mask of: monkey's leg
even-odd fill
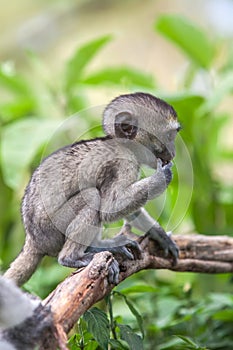
[[[76,268],[84,267],[88,265],[92,259],[95,253],[105,250],[112,250],[103,248],[95,249],[91,249],[94,242],[100,241],[101,233],[102,229],[99,214],[99,206],[100,200],[98,191],[94,188],[85,190],[82,194],[87,204],[83,208],[69,225],[66,231],[66,241],[59,255],[58,260],[61,265]],[[109,269],[109,274],[108,278],[110,283],[118,284],[119,268],[118,262],[114,259]],[[77,197],[75,200],[80,200],[80,197]]]
[[[97,211],[87,206],[85,206],[79,213],[75,218],[69,225],[66,231],[66,240],[64,245],[60,253],[59,252],[58,260],[60,264],[66,266],[76,268],[87,266],[92,259],[94,253],[84,253],[87,249],[92,243],[96,236],[100,234],[101,227]]]
[[[67,230],[67,239],[60,254],[58,259],[59,263],[65,266],[76,268],[84,267],[88,265],[92,259],[95,253],[106,250],[112,251],[108,249],[92,247],[93,242],[96,236],[100,236],[101,229],[99,219],[98,221],[97,213],[90,209],[85,207],[80,213],[72,222],[69,226]],[[118,284],[119,280],[119,274],[120,270],[117,260],[113,259],[113,261],[109,268],[109,272],[108,277],[109,282],[114,284]],[[89,222],[84,221],[88,219]]]
[[[173,262],[176,263],[179,255],[179,250],[175,243],[159,224],[159,223],[152,218],[143,207],[134,213],[130,214],[125,217],[127,222],[131,225],[140,230],[146,233],[149,238],[159,243],[164,251],[166,257],[170,253],[173,259]]]

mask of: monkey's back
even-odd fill
[[[78,142],[60,149],[47,157],[42,162],[32,175],[31,179],[25,191],[22,203],[22,216],[26,234],[31,236],[35,244],[46,254],[56,256],[64,244],[65,234],[67,227],[81,209],[87,204],[86,199],[82,195],[82,191],[88,188],[97,188],[101,196],[105,196],[105,188],[109,188],[111,184],[120,174],[122,178],[127,177],[127,181],[131,183],[137,179],[138,175],[138,166],[132,153],[124,147],[118,145],[116,141],[106,137],[98,139]],[[126,162],[130,165],[126,167]],[[129,164],[133,162],[132,166]]]

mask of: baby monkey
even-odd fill
[[[44,255],[57,256],[60,264],[74,268],[78,268],[88,265],[95,253],[106,250],[125,259],[132,259],[140,257],[140,248],[137,242],[131,240],[124,235],[120,234],[111,239],[101,239],[102,224],[112,222],[124,218],[125,222],[144,232],[150,239],[154,240],[164,249],[165,255],[170,254],[175,264],[178,257],[178,248],[170,237],[156,221],[142,208],[147,202],[163,193],[172,179],[171,161],[175,155],[175,138],[180,128],[175,110],[164,101],[149,94],[140,92],[119,96],[109,103],[103,114],[103,126],[106,136],[101,138],[77,142],[60,149],[53,153],[44,160],[34,172],[26,189],[22,204],[22,216],[26,234],[25,243],[22,250],[5,274],[5,276],[15,281],[17,285],[21,285],[27,281],[35,270]],[[119,270],[120,269],[115,259],[109,273],[110,282],[117,283]],[[139,179],[140,168],[143,164],[156,170],[150,177]]]

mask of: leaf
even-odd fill
[[[30,90],[26,82],[23,77],[20,76],[15,74],[14,70],[10,70],[5,68],[5,65],[2,65],[0,69],[0,87],[3,87],[13,93],[21,95],[30,94]]]
[[[126,341],[129,346],[131,350],[143,350],[143,344],[142,339],[140,336],[133,332],[133,331],[128,325],[124,325],[118,324],[117,326],[119,327],[120,331],[120,335],[122,340]]]
[[[81,78],[84,69],[103,46],[104,46],[112,39],[112,35],[107,35],[91,41],[78,48],[71,59],[68,62],[66,68],[66,86],[69,90],[71,88],[79,82]]]
[[[114,294],[116,294],[124,299],[125,302],[132,313],[136,318],[139,328],[142,334],[143,337],[144,335],[143,320],[141,315],[135,308],[131,302],[125,295],[118,291],[114,291]]]
[[[141,314],[137,311],[133,305],[128,299],[129,298],[124,297],[126,303],[132,313],[136,318],[138,325],[143,337],[144,337],[144,335],[143,320]]]
[[[172,104],[175,109],[179,109],[181,112],[185,112],[186,110],[186,114],[190,114],[190,112],[192,112],[197,108],[205,101],[203,97],[199,95],[194,94],[187,92],[181,92],[183,93],[172,94],[174,95],[164,96],[164,98],[171,104]]]
[[[152,75],[145,73],[133,68],[125,66],[119,67],[111,67],[104,69],[92,74],[81,80],[82,84],[95,85],[104,85],[102,84],[111,85],[116,85],[133,86],[137,86],[150,89],[155,87],[154,79],[153,79]]]
[[[92,334],[95,339],[104,350],[108,350],[108,344],[110,337],[109,326],[109,322],[106,314],[101,310],[95,307],[94,307],[84,313],[84,319],[87,323],[88,332]]]
[[[175,335],[187,344],[186,347],[186,349],[190,349],[191,350],[191,349],[202,350],[207,350],[207,348],[205,347],[201,347],[194,342],[188,337],[187,337],[180,335]]]
[[[127,348],[124,346],[123,345],[119,340],[114,339],[110,339],[109,342],[109,343],[112,347],[114,350],[125,350],[129,348],[127,346]]]
[[[196,347],[196,345],[190,338],[180,335],[176,335],[177,337],[181,339],[186,343],[195,347]]]
[[[1,163],[4,182],[13,189],[18,189],[22,182],[26,167],[30,164],[39,147],[48,140],[54,130],[61,123],[58,121],[41,120],[33,118],[28,118],[8,125],[3,128],[2,133],[1,156]]]
[[[196,26],[187,19],[179,15],[164,15],[160,16],[155,25],[155,29],[156,29],[162,34],[166,37],[173,42],[192,60],[199,66],[204,68],[208,68],[213,61],[214,55],[215,50],[213,44],[209,40],[205,34],[200,28]]]
[[[150,292],[154,293],[159,292],[159,288],[157,288],[147,285],[134,285],[127,288],[123,289],[120,290],[121,293],[125,295],[127,294],[136,293],[143,293]]]
[[[227,310],[222,310],[217,312],[213,315],[213,319],[218,320],[229,322],[232,322],[233,320],[233,309],[225,309]]]
[[[0,112],[1,110],[0,119],[4,122],[8,122],[18,118],[23,117],[34,108],[34,103],[33,99],[27,96],[26,98],[24,97],[16,98],[15,97],[13,102],[9,102],[2,104],[0,104]]]

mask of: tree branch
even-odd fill
[[[56,346],[63,350],[67,349],[66,344],[67,337],[66,335],[71,329],[83,313],[109,293],[115,286],[108,283],[108,269],[113,260],[112,254],[106,251],[96,254],[90,264],[85,268],[74,273],[57,286],[57,287],[46,299],[42,301],[42,310],[49,310],[49,313],[52,317],[52,325],[48,328],[48,315],[46,314],[46,322],[45,333],[41,332],[44,320],[42,316],[40,326],[40,336],[36,344],[42,349],[56,349]],[[143,237],[139,237],[128,231],[126,233],[130,238],[138,241],[142,249],[142,256],[140,260],[119,261],[120,270],[119,283],[131,275],[143,269],[168,269],[181,272],[188,271],[204,273],[226,273],[233,272],[233,238],[226,236],[206,236],[194,234],[192,235],[175,235],[173,238],[180,250],[179,262],[174,266],[169,258],[164,258],[161,252],[153,241]]]

